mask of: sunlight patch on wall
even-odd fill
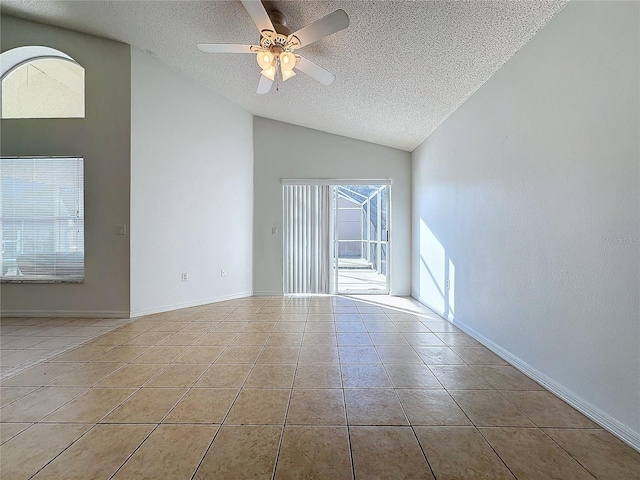
[[[428,306],[444,316],[452,319],[454,314],[455,298],[455,266],[445,248],[425,223],[424,219],[420,219],[419,254],[420,258],[419,275],[419,289],[418,294],[421,301],[425,302]]]

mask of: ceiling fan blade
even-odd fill
[[[299,39],[302,47],[306,46],[325,37],[333,34],[348,27],[349,25],[349,18],[346,12],[340,9],[333,12],[319,19],[297,31],[291,34]]]
[[[262,32],[264,30],[276,31],[267,12],[260,0],[240,0],[256,25],[259,31]]]
[[[251,45],[229,44],[197,44],[197,48],[201,51],[205,53],[253,53],[251,50]]]
[[[271,89],[274,82],[268,78],[263,75],[260,75],[260,80],[258,85],[257,92],[259,94],[264,94],[268,93]]]
[[[319,82],[325,85],[330,85],[335,80],[335,76],[330,72],[307,59],[300,56],[295,68],[310,76]]]

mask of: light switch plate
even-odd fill
[[[121,224],[117,224],[115,227],[116,235],[126,235],[127,231],[126,225]]]

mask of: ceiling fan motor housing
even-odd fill
[[[275,31],[265,30],[261,31],[261,38],[259,43],[262,48],[269,51],[273,54],[275,59],[278,59],[283,52],[293,52],[296,47],[299,46],[299,41],[296,37],[292,36],[290,29],[286,27],[286,17],[278,10],[271,10],[268,14]]]
[[[271,10],[268,14],[277,33],[281,35],[288,36],[292,33],[286,25],[286,18],[283,13],[278,10]]]

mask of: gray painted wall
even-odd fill
[[[2,16],[1,21],[1,51],[25,45],[41,45],[55,48],[68,54],[85,68],[86,92],[86,119],[12,119],[2,120],[1,154],[5,156],[83,156],[85,161],[85,282],[81,284],[3,284],[1,307],[3,314],[34,315],[129,315],[129,236],[116,236],[115,224],[129,225],[130,188],[130,47],[124,44],[40,24]]]
[[[439,312],[461,324],[595,418],[640,448],[640,189],[639,4],[635,2],[571,2],[413,153],[413,294]],[[452,282],[446,291],[445,280]]]
[[[410,154],[403,151],[254,116],[254,292],[258,294],[282,294],[283,276],[282,223],[283,210],[281,179],[391,179],[391,289],[393,294],[406,295],[410,293],[411,270],[410,247],[411,169]],[[279,235],[272,235],[272,227],[278,227]]]

